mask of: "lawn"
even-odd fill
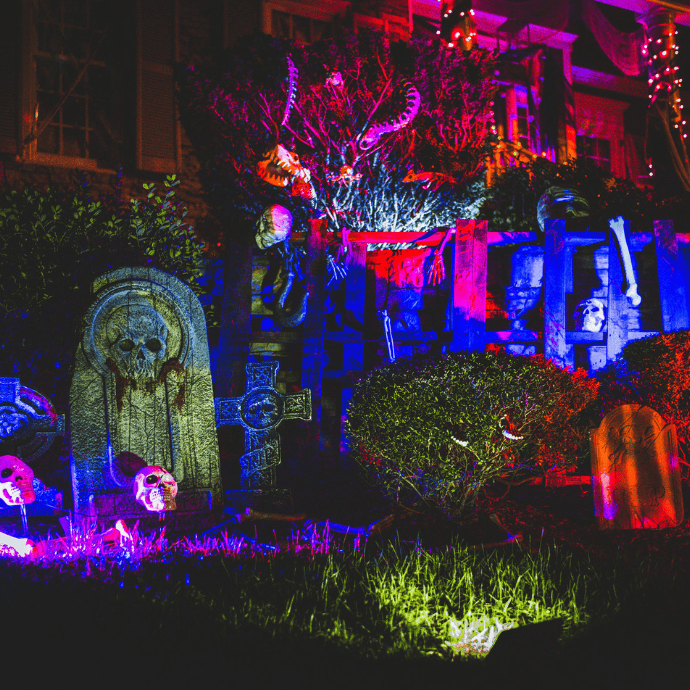
[[[32,673],[73,666],[80,674],[105,672],[127,678],[180,678],[186,672],[198,678],[220,670],[226,680],[283,683],[296,674],[302,687],[356,682],[364,687],[392,683],[405,687],[449,680],[502,681],[523,677],[540,685],[557,676],[559,686],[613,687],[628,676],[636,685],[644,673],[664,674],[678,669],[690,639],[683,624],[690,610],[686,587],[690,550],[690,530],[686,523],[667,531],[599,532],[594,525],[589,488],[572,487],[549,490],[535,486],[513,488],[507,497],[489,494],[482,503],[483,514],[493,513],[508,532],[522,538],[506,545],[480,549],[473,541],[496,542],[500,531],[493,522],[481,518],[463,531],[445,529],[415,516],[402,518],[383,538],[342,535],[322,526],[299,535],[282,522],[244,523],[235,535],[232,527],[205,537],[138,533],[132,525],[133,542],[104,555],[87,538],[69,552],[30,561],[5,557],[0,563],[0,604],[12,659],[42,660]],[[535,634],[534,641],[516,638],[510,647],[487,654],[500,631],[520,627]],[[539,628],[523,627],[555,619],[562,630],[538,636]],[[131,677],[129,667],[140,669]]]

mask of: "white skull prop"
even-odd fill
[[[7,505],[12,506],[31,503],[37,499],[33,487],[34,471],[19,458],[11,455],[0,456],[0,497]]]
[[[594,333],[598,333],[602,331],[605,321],[605,308],[604,303],[600,300],[595,298],[591,298],[582,301],[577,305],[574,316],[580,330]]]
[[[169,510],[176,510],[175,498],[178,492],[178,485],[172,474],[160,466],[148,466],[139,470],[134,477],[134,491],[136,501],[150,511],[158,513]]]
[[[291,212],[286,208],[280,205],[273,205],[266,208],[260,217],[257,223],[256,243],[259,248],[266,249],[289,238],[291,234],[291,230],[293,219]]]
[[[115,315],[108,324],[108,339],[111,344],[110,351],[122,374],[132,378],[153,378],[156,373],[154,365],[163,361],[167,348],[168,328],[162,316],[154,308],[144,305],[133,305]]]

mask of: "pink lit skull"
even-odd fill
[[[178,485],[172,474],[160,466],[148,466],[139,470],[134,478],[135,500],[151,512],[160,512],[177,509],[175,498],[178,492]]]
[[[0,456],[0,497],[6,504],[11,506],[32,503],[36,498],[33,488],[34,471],[19,458],[11,455]]]

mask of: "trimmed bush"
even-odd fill
[[[573,374],[540,357],[518,357],[499,352],[451,353],[444,356],[416,355],[376,369],[357,384],[348,410],[346,427],[356,457],[371,478],[391,501],[441,512],[448,516],[460,514],[473,504],[481,489],[488,483],[498,479],[508,480],[549,471],[556,466],[573,463],[586,435],[576,421],[576,415],[596,397],[597,383],[581,370]]]

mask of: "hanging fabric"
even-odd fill
[[[592,33],[598,44],[611,62],[627,76],[638,76],[644,72],[641,63],[641,50],[644,40],[644,31],[642,27],[638,30],[628,33],[617,30],[604,15],[593,0],[582,0],[582,20]]]

